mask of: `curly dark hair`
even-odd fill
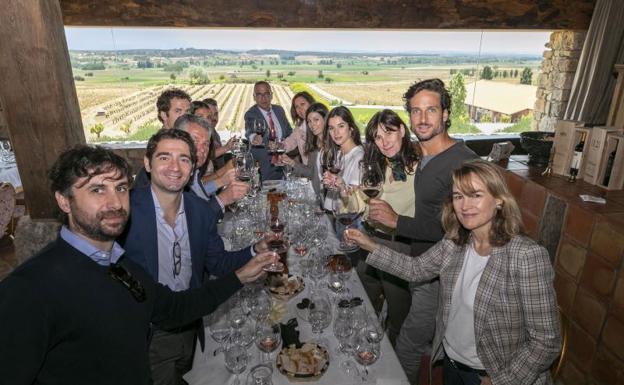
[[[320,149],[322,139],[320,139],[313,134],[308,125],[308,130],[306,136],[305,146],[304,150],[306,154],[308,154],[313,151]],[[312,103],[306,112],[306,121],[309,114],[315,112],[322,116],[325,120],[329,111],[325,105],[321,103]],[[324,132],[323,135],[324,138]]]
[[[313,96],[306,91],[302,91],[295,94],[292,99],[291,105],[290,112],[293,122],[295,126],[299,126],[303,121],[303,119],[299,117],[296,111],[295,102],[296,98],[303,98],[311,105],[316,102]]]
[[[350,129],[351,137],[357,146],[362,144],[359,129],[350,110],[344,106],[339,106],[332,109],[326,117],[325,125],[324,142],[323,164],[332,164],[334,160],[333,157],[337,154],[339,147],[332,139],[329,133],[329,120],[334,117],[339,117],[346,122]]]
[[[189,147],[191,161],[194,168],[197,161],[197,153],[195,145],[189,133],[186,132],[179,129],[161,129],[150,138],[147,144],[145,156],[151,163],[152,158],[156,150],[158,143],[163,140],[167,139],[180,140],[185,142]]]
[[[385,109],[374,114],[367,124],[365,135],[366,144],[363,159],[363,164],[378,164],[383,175],[377,176],[371,176],[375,179],[379,178],[380,181],[385,181],[386,158],[381,152],[375,142],[375,137],[379,129],[387,131],[398,131],[402,125],[405,131],[405,134],[402,139],[401,147],[396,156],[403,165],[404,169],[410,174],[414,172],[414,167],[419,158],[415,149],[410,140],[410,136],[405,124],[397,113],[389,109]]]
[[[48,176],[50,183],[50,188],[53,193],[58,192],[65,196],[72,197],[71,187],[75,184],[78,179],[87,177],[85,183],[95,176],[115,171],[117,180],[124,178],[131,179],[131,168],[126,160],[109,149],[98,146],[78,145],[61,154],[57,159],[48,172]]]
[[[157,113],[159,121],[164,122],[160,116],[160,112],[168,113],[171,107],[171,100],[175,98],[188,100],[190,104],[192,100],[188,93],[180,89],[174,88],[163,91],[158,98],[156,103],[157,109]]]
[[[448,113],[448,117],[445,124],[446,131],[451,125],[450,112],[451,114],[451,96],[449,92],[446,88],[444,82],[439,79],[435,78],[433,79],[429,79],[414,83],[408,89],[403,96],[403,99],[405,103],[405,109],[409,114],[411,111],[410,100],[418,93],[424,90],[435,92],[440,96],[440,102],[442,111],[446,110]]]

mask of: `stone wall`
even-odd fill
[[[544,51],[541,72],[538,82],[537,98],[534,109],[534,120],[532,124],[532,130],[554,132],[556,121],[563,117],[571,89],[586,33],[573,31],[556,31],[551,34],[550,40],[545,47],[551,49]]]
[[[1,103],[0,104],[0,138],[9,138],[9,134],[8,127],[6,121],[4,117],[3,110]]]

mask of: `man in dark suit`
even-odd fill
[[[190,192],[183,192],[197,161],[197,154],[194,143],[189,133],[176,129],[158,131],[148,142],[144,162],[146,170],[151,173],[151,184],[133,189],[130,198],[132,216],[120,241],[133,261],[142,266],[155,280],[176,292],[200,286],[206,273],[221,276],[237,269],[251,259],[255,252],[251,247],[232,252],[226,252],[222,241],[217,233],[215,216],[208,207],[208,203]],[[170,330],[154,329],[150,351],[150,363],[154,384],[179,384],[184,373],[191,369],[197,332],[203,348],[203,330],[198,320],[186,326]],[[258,251],[266,249],[266,242],[261,242],[253,246]]]
[[[245,114],[245,135],[252,145],[252,153],[255,160],[259,161],[260,165],[260,172],[263,180],[269,180],[282,179],[283,175],[282,168],[274,165],[277,161],[276,156],[269,154],[267,148],[270,144],[281,141],[286,138],[292,133],[292,129],[287,119],[284,109],[277,105],[271,104],[272,96],[272,91],[268,82],[264,81],[260,81],[254,84],[254,99],[257,103],[249,109]],[[265,127],[264,134],[255,134],[255,126],[257,122]]]

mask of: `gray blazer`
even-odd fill
[[[317,158],[319,155],[319,151],[317,150],[309,153],[308,156],[308,165],[301,163],[296,163],[293,168],[293,175],[310,179],[315,193],[318,197],[321,194],[323,187],[320,180],[317,165]]]
[[[265,148],[252,147],[251,151],[255,160],[259,161],[260,165],[260,172],[263,180],[283,179],[283,172],[280,167],[276,167],[271,164],[271,158]],[[245,136],[248,140],[254,129],[254,120],[261,120],[265,121],[264,116],[257,105],[253,105],[244,115],[245,123]],[[289,123],[283,108],[280,106],[271,104],[271,109],[281,128],[281,139],[285,139],[292,133],[292,129]],[[268,143],[268,133],[263,136],[263,144],[265,147]]]
[[[551,384],[552,380],[548,369],[559,353],[561,344],[560,327],[556,296],[553,285],[554,273],[547,251],[529,238],[522,236],[517,236],[503,247],[494,247],[479,282],[474,304],[474,323],[477,354],[495,385]],[[368,256],[366,263],[409,281],[424,281],[440,276],[439,306],[436,318],[436,329],[432,349],[432,363],[443,357],[442,340],[445,334],[454,287],[462,268],[465,255],[465,246],[459,246],[448,239],[444,239],[416,258],[380,246]]]

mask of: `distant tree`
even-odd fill
[[[465,101],[467,93],[465,85],[464,77],[461,72],[457,72],[451,79],[449,83],[449,92],[452,98],[451,105],[451,124],[455,123],[466,122],[467,120]]]
[[[224,80],[225,79],[225,75],[223,74],[222,73],[219,77],[220,80]]]
[[[518,77],[518,70],[516,69],[515,68],[513,77],[516,78]]]
[[[91,71],[94,70],[105,70],[106,68],[103,62],[99,61],[101,62],[98,62],[88,63],[82,66],[82,69]]]
[[[277,73],[277,75],[276,75],[278,79],[282,79],[284,78],[284,74],[280,72],[281,73]]]
[[[332,81],[334,80],[329,77],[325,77],[324,81],[326,82],[324,83],[329,83],[334,82]]]
[[[77,81],[84,81],[85,79],[84,77],[77,75],[75,77],[74,75],[74,80]]]
[[[100,136],[104,129],[104,125],[102,123],[98,123],[90,127],[90,133],[95,134],[98,139],[100,138]]]
[[[507,78],[508,76],[508,71],[506,70],[504,70],[502,76],[503,78]]]
[[[266,72],[266,77],[269,78],[271,77],[271,73],[270,69],[267,69]]]
[[[525,67],[522,72],[521,78],[520,80],[520,84],[524,84],[528,85],[532,84],[532,72],[530,68],[526,67]]]
[[[318,75],[317,77],[322,79],[324,77],[323,72],[322,70],[318,70]]]
[[[87,72],[83,75],[87,77],[92,77],[94,76],[93,72]]]
[[[170,79],[173,81],[175,81],[177,77],[175,77],[177,76],[173,73],[170,74]]]
[[[290,71],[286,74],[289,76],[293,76],[297,73],[294,71]]]
[[[481,79],[484,79],[489,80],[493,79],[493,71],[491,67],[489,66],[485,66],[482,71],[481,74]]]
[[[342,68],[342,64],[341,63],[337,63],[336,66],[337,70],[338,69]]]
[[[190,83],[196,85],[202,84],[206,84],[210,83],[210,80],[207,74],[204,70],[199,67],[193,67],[189,72]]]
[[[119,127],[120,131],[121,131],[127,135],[130,133],[132,122],[130,121],[126,121]]]
[[[368,75],[370,73],[367,71],[362,71],[361,73],[364,75]]]

